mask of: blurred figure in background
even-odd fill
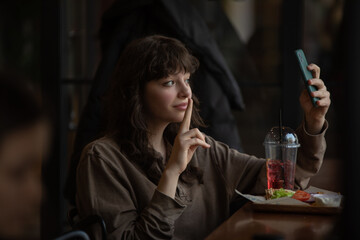
[[[39,238],[40,228],[40,210],[42,194],[41,183],[41,164],[49,139],[49,122],[44,112],[37,95],[28,88],[26,83],[0,73],[0,214],[0,239],[34,239]]]

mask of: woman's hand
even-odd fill
[[[190,130],[191,118],[193,106],[193,100],[189,98],[188,102],[188,106],[185,112],[184,118],[180,126],[179,131],[175,139],[170,158],[167,164],[166,169],[180,175],[186,168],[192,157],[197,148],[201,146],[209,149],[210,145],[206,143],[204,135],[196,128]]]
[[[191,118],[192,112],[193,103],[192,99],[189,99],[187,108],[182,122],[180,126],[179,131],[175,139],[170,158],[162,175],[158,185],[157,190],[174,199],[179,176],[186,169],[187,165],[190,161],[194,153],[199,146],[206,148],[210,148],[210,145],[206,143],[204,135],[197,129],[190,129]]]
[[[318,90],[310,94],[312,95],[310,96],[320,98],[316,103],[317,107],[314,107],[308,94],[306,90],[303,90],[300,96],[300,103],[304,111],[305,115],[305,125],[306,131],[312,134],[316,134],[320,133],[323,127],[325,120],[325,116],[331,103],[330,97],[330,93],[328,92],[326,87],[324,83],[320,78],[320,69],[316,64],[311,64],[307,67],[312,73],[314,78],[309,80],[307,83],[310,85],[316,86]]]

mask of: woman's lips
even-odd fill
[[[182,103],[184,104],[181,104],[174,106],[176,109],[181,110],[186,110],[188,105],[187,103]]]

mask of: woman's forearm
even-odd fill
[[[165,169],[164,172],[163,172],[158,185],[157,190],[166,195],[174,199],[178,182],[179,177],[179,173],[175,171],[171,171],[170,169]]]

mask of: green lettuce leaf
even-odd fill
[[[275,190],[272,196],[271,195],[271,199],[274,199],[284,197],[291,197],[293,196],[295,192],[294,191],[281,188],[276,190]]]

